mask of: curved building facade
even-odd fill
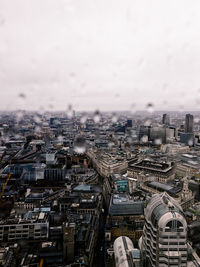
[[[161,194],[155,194],[150,200],[147,206],[144,211],[145,218],[145,222],[142,239],[139,243],[140,247],[144,254],[149,266],[157,266],[161,267],[170,266],[178,266],[183,267],[187,266],[187,224],[181,207],[178,202],[171,197],[165,192]]]
[[[139,267],[141,266],[140,255],[140,250],[134,248],[132,241],[126,236],[120,236],[115,240],[114,245],[115,264],[116,267]]]

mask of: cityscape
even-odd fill
[[[0,121],[1,144],[0,149],[1,186],[0,199],[0,266],[53,266],[98,266],[112,267],[139,266],[200,266],[200,117],[199,113],[169,112],[165,113],[152,110],[152,105],[148,105],[147,111],[141,112],[82,112],[75,112],[71,106],[67,112],[32,112],[22,110],[14,112],[1,112]]]
[[[0,267],[200,267],[200,62],[200,0],[194,0],[53,0],[0,0],[0,207]]]

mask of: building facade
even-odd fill
[[[183,267],[187,266],[187,224],[181,207],[177,201],[176,201],[165,192],[161,194],[155,194],[150,200],[144,212],[145,218],[145,223],[143,231],[143,235],[140,240],[139,243],[140,248],[143,252],[143,259],[146,261],[145,266],[157,266],[161,267],[168,266],[177,266]]]

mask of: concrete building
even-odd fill
[[[140,267],[141,265],[141,263],[140,250],[134,248],[132,241],[126,236],[119,236],[114,242],[114,248],[115,262],[115,266],[118,267]]]
[[[143,259],[145,259],[148,266],[157,266],[161,267],[168,266],[180,266],[182,267],[187,266],[187,224],[181,207],[177,201],[176,201],[165,192],[161,194],[155,194],[150,200],[144,212],[145,218],[145,223],[143,231],[143,235],[139,242],[139,246],[143,253]]]
[[[28,212],[22,217],[24,218],[15,218],[13,219],[9,218],[8,220],[0,221],[0,241],[12,241],[12,242],[17,240],[26,239],[38,240],[47,239],[49,234],[49,225],[48,214],[43,212]]]

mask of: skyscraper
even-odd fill
[[[140,240],[139,243],[140,248],[143,252],[144,257],[149,265],[154,267],[163,266],[180,266],[182,267],[187,266],[187,245],[186,241],[187,233],[187,224],[181,207],[177,201],[165,192],[161,194],[155,194],[150,200],[147,206],[144,211],[145,219],[145,223],[143,231],[143,235]]]
[[[185,132],[188,133],[193,133],[193,115],[190,114],[186,114],[185,119]]]
[[[165,125],[169,125],[170,123],[170,118],[168,114],[163,114],[162,123]]]

